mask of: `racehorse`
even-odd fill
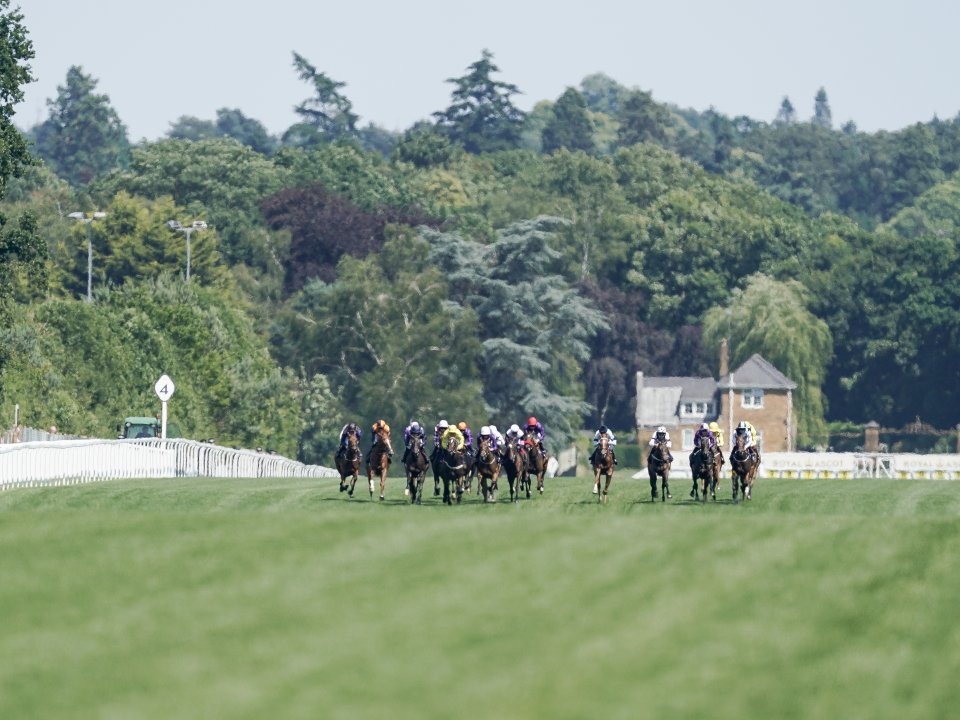
[[[429,462],[423,448],[423,437],[411,434],[411,443],[405,465],[407,482],[411,503],[421,504],[424,481]]]
[[[531,475],[536,477],[538,491],[542,495],[544,491],[544,477],[547,461],[543,453],[540,453],[539,444],[533,432],[529,431],[526,434],[526,441],[528,446],[527,459],[528,482]]]
[[[478,478],[479,490],[482,494],[485,501],[492,502],[496,501],[497,480],[501,470],[501,459],[491,446],[491,441],[489,437],[481,437],[474,466],[474,470]]]
[[[371,499],[374,492],[374,481],[373,477],[375,472],[380,475],[380,491],[379,500],[384,500],[385,483],[391,458],[393,453],[390,441],[390,431],[382,428],[376,432],[373,445],[367,459],[367,471]]]
[[[352,476],[349,485],[349,496],[352,496],[359,472],[361,461],[361,453],[357,436],[355,432],[349,431],[347,434],[347,446],[343,453],[338,452],[335,458],[336,467],[341,477],[339,488],[340,492],[348,489],[346,478]]]
[[[530,498],[530,487],[525,456],[526,451],[519,440],[507,440],[501,452],[502,460],[502,465],[506,472],[510,488],[511,501],[517,501],[525,487],[526,497]]]
[[[752,486],[758,471],[759,464],[757,458],[746,446],[746,439],[744,435],[735,435],[734,446],[730,456],[731,467],[733,475],[732,484],[732,493],[734,502],[739,504],[738,490],[742,492],[744,499],[752,499]]]
[[[430,461],[434,479],[434,496],[440,496],[440,482],[441,478],[440,471],[441,465],[440,461],[441,451],[439,444],[436,444],[430,456]]]
[[[444,488],[443,493],[443,500],[445,504],[451,505],[455,496],[457,504],[461,502],[464,489],[464,481],[468,470],[463,451],[457,449],[458,442],[455,437],[450,437],[445,448],[441,450],[438,456],[439,469]]]
[[[605,434],[600,436],[597,448],[591,459],[594,471],[595,481],[595,491],[598,497],[598,502],[606,502],[614,470],[614,461],[609,442],[609,437]],[[604,489],[600,491],[600,479],[601,475],[606,475],[606,481]]]
[[[658,440],[648,456],[647,465],[651,489],[652,500],[658,499],[657,483],[658,475],[662,480],[662,498],[664,502],[672,497],[669,490],[669,475],[671,466],[670,453],[664,440]]]
[[[698,446],[690,455],[690,462],[693,485],[690,496],[705,502],[709,490],[714,500],[717,482],[716,473],[716,462],[713,451],[710,447],[708,437],[704,435],[700,437]],[[699,488],[697,480],[702,482]]]

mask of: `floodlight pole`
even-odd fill
[[[92,216],[88,218],[85,213],[77,211],[69,214],[69,218],[82,222],[86,225],[87,237],[87,287],[86,302],[92,303],[92,229],[91,225],[94,219],[101,219],[106,217],[106,213],[97,211],[92,213]]]

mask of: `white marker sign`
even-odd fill
[[[172,380],[165,374],[158,379],[155,385],[155,391],[157,395],[162,402],[166,402],[174,394],[175,386]]]
[[[160,400],[162,405],[161,422],[161,438],[166,439],[167,435],[167,402],[174,393],[175,389],[175,385],[168,375],[164,374],[158,379],[155,385],[155,391]]]

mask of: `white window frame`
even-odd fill
[[[712,417],[714,414],[715,404],[711,401],[685,401],[680,404],[680,416],[686,418],[701,418]]]
[[[764,392],[762,388],[744,388],[741,395],[741,407],[749,409],[759,409],[764,407]]]
[[[691,429],[683,429],[681,432],[681,444],[683,450],[693,450],[693,440],[695,433],[695,431]]]

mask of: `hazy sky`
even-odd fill
[[[37,81],[29,85],[14,122],[25,129],[47,118],[46,100],[54,97],[72,64],[99,80],[97,91],[108,95],[133,140],[160,138],[181,115],[214,120],[217,108],[237,108],[278,134],[296,121],[292,107],[312,94],[291,68],[293,50],[334,79],[348,84],[344,90],[364,124],[371,121],[390,129],[403,129],[449,104],[451,87],[445,80],[459,75],[488,48],[501,71],[497,79],[517,85],[523,93],[514,100],[525,111],[541,99],[553,99],[591,73],[602,72],[625,85],[651,91],[655,100],[771,121],[786,94],[803,120],[810,117],[817,88],[826,88],[836,126],[853,119],[861,130],[896,129],[937,116],[948,120],[960,113],[960,2],[956,0],[611,0],[530,2],[495,0],[459,4],[452,0],[317,1],[303,0],[12,0],[20,6],[37,56],[31,64]]]

